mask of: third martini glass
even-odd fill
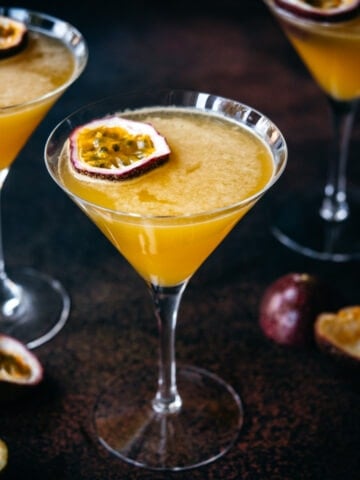
[[[50,135],[45,152],[47,167],[54,180],[95,223],[146,282],[152,298],[160,336],[158,383],[144,363],[136,372],[119,369],[118,377],[101,395],[95,408],[94,423],[101,443],[115,455],[133,464],[157,470],[182,470],[205,464],[223,455],[235,441],[243,422],[242,401],[232,388],[217,376],[200,368],[190,367],[176,367],[174,343],[178,309],[185,288],[194,273],[242,217],[279,177],[285,166],[287,155],[286,144],[279,130],[270,120],[251,108],[235,101],[204,93],[172,90],[147,95],[138,94],[112,98],[85,108],[65,119]],[[134,148],[134,155],[141,155],[151,142],[142,136],[125,135],[110,122],[123,116],[152,126],[167,139],[171,154],[166,163],[137,177],[124,180],[105,178],[112,170],[107,166],[105,175],[101,164],[121,165],[121,152]],[[79,163],[73,164],[75,137],[84,132],[82,153],[95,167],[78,172]],[[124,157],[124,172],[130,162],[127,153]]]
[[[84,39],[78,30],[66,22],[48,15],[19,8],[10,8],[0,7],[0,45],[6,46],[13,37],[16,46],[9,52],[0,49],[0,136],[1,140],[0,169],[0,191],[5,181],[11,165],[39,123],[59,97],[79,77],[87,62],[87,47]],[[0,235],[0,332],[13,336],[24,343],[30,348],[35,348],[52,338],[62,327],[67,319],[69,311],[69,299],[61,284],[56,280],[29,268],[15,268],[8,273],[5,268]],[[25,26],[27,30],[27,34],[17,47],[17,32],[21,32]]]
[[[334,143],[331,156],[328,163],[328,172],[322,190],[312,195],[303,192],[286,200],[283,206],[276,208],[273,223],[273,232],[279,240],[292,249],[314,258],[335,261],[345,261],[360,257],[360,238],[358,226],[360,211],[360,194],[359,190],[349,188],[347,176],[349,145],[356,108],[360,94],[360,11],[359,2],[355,0],[313,0],[264,0],[267,5],[279,22],[289,40],[321,89],[327,97],[332,115],[334,131]]]

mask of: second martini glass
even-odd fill
[[[360,19],[359,8],[354,10],[352,18],[331,22],[325,12],[318,18],[305,18],[300,7],[307,8],[311,5],[321,5],[322,2],[274,0],[264,0],[313,77],[326,96],[332,116],[334,133],[332,152],[328,164],[328,172],[322,190],[313,194],[301,192],[285,199],[283,205],[276,206],[272,226],[275,236],[283,243],[294,250],[311,257],[323,260],[338,261],[346,261],[360,258],[360,238],[358,226],[360,211],[360,195],[356,188],[349,188],[347,174],[349,146],[356,109],[360,95]],[[286,4],[290,5],[290,10],[286,9]]]
[[[45,150],[47,168],[55,181],[94,222],[144,279],[150,292],[159,329],[159,363],[157,392],[151,369],[144,364],[136,372],[119,370],[118,377],[100,397],[95,409],[94,424],[101,443],[115,455],[135,465],[157,470],[184,470],[208,463],[223,455],[235,442],[243,422],[242,402],[233,389],[219,377],[200,368],[175,366],[175,331],[181,298],[192,275],[242,217],[278,179],[285,166],[287,155],[286,144],[278,128],[260,113],[236,101],[198,92],[170,90],[147,95],[141,94],[111,98],[83,109],[64,120],[50,135]],[[150,123],[168,139],[171,152],[168,163],[133,180],[104,182],[77,175],[65,158],[69,136],[85,123],[112,115],[125,115],[135,119],[140,118]],[[113,143],[114,133],[110,129],[109,136],[115,152],[121,152],[123,147]],[[94,147],[98,145],[99,131],[94,138]],[[238,140],[239,126],[242,133]]]
[[[0,121],[1,143],[0,170],[0,191],[5,181],[11,165],[32,133],[54,103],[79,76],[86,65],[88,53],[86,42],[78,30],[66,22],[48,15],[19,8],[0,8],[0,16],[24,24],[28,30],[28,40],[24,49],[12,56],[0,60],[0,80],[2,85],[0,95]],[[53,278],[29,268],[18,268],[6,271],[0,232],[0,332],[13,336],[31,348],[37,347],[52,338],[64,325],[68,317],[70,305],[69,297],[60,283]],[[7,32],[6,27],[1,33]]]

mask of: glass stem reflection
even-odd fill
[[[333,222],[340,222],[346,220],[350,214],[350,212],[347,195],[346,174],[350,139],[357,105],[356,101],[341,102],[328,98],[332,115],[334,134],[334,145],[332,157],[330,161],[327,181],[325,186],[324,197],[320,210],[320,216],[325,220]]]
[[[160,339],[159,348],[159,367],[158,390],[153,401],[153,407],[156,412],[162,414],[177,412],[181,407],[182,402],[177,390],[176,379],[175,338],[175,332],[179,307],[182,295],[188,282],[186,281],[179,285],[172,287],[165,287],[150,285],[150,291],[154,304],[155,314],[157,319]]]
[[[3,247],[1,217],[1,206],[2,188],[8,173],[8,169],[4,169],[0,171],[0,319],[8,319],[13,316],[16,312],[21,300],[21,288],[12,282],[8,277],[5,270],[5,265]]]

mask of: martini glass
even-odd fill
[[[240,219],[278,179],[285,166],[287,155],[286,145],[281,133],[274,124],[260,113],[239,102],[199,92],[170,90],[146,95],[142,94],[111,98],[89,106],[70,116],[57,126],[48,139],[45,150],[46,165],[52,178],[93,221],[143,278],[150,292],[159,329],[158,383],[153,377],[153,370],[145,365],[125,373],[120,367],[117,379],[100,395],[94,411],[94,423],[100,441],[110,452],[132,464],[156,470],[184,470],[208,463],[223,455],[235,442],[243,422],[243,411],[241,399],[231,386],[216,375],[197,367],[175,367],[175,330],[180,302],[186,286],[194,273]],[[67,138],[75,128],[94,119],[126,111],[126,116],[136,119],[146,106],[144,121],[150,121],[169,141],[171,152],[168,163],[129,182],[105,182],[104,191],[96,192],[97,180],[87,182],[88,176],[76,175],[66,159]],[[227,179],[233,185],[235,200],[210,208],[208,201],[216,191],[226,197],[228,186],[212,169],[223,160],[215,153],[215,158],[210,158],[215,142],[230,142],[238,127],[245,130],[247,139],[256,137],[257,151],[247,154],[237,145]],[[250,172],[240,175],[237,170],[243,162],[251,164],[259,152],[267,160],[256,167],[259,183],[241,198],[241,192]],[[112,195],[117,199],[142,197],[138,208],[107,204],[106,198]],[[226,141],[209,130],[220,123],[228,136]],[[197,123],[189,129],[188,123],[194,116]]]
[[[59,19],[41,13],[19,8],[10,8],[0,7],[0,15],[26,24],[29,32],[28,44],[23,51],[11,57],[0,60],[0,81],[2,85],[0,95],[0,126],[1,136],[0,187],[1,191],[11,165],[32,133],[55,102],[80,75],[87,62],[87,46],[81,34],[71,25]],[[67,320],[70,306],[69,297],[60,282],[31,268],[18,268],[6,271],[0,233],[0,331],[16,338],[24,343],[30,348],[35,348],[52,338],[63,326]]]
[[[280,8],[274,0],[264,0],[298,54],[310,72],[314,80],[326,96],[333,121],[333,146],[328,162],[328,169],[323,187],[313,194],[298,193],[285,199],[284,204],[276,207],[272,227],[273,233],[284,244],[296,251],[313,258],[332,261],[347,261],[360,258],[360,237],[358,227],[358,221],[360,213],[360,189],[351,188],[347,173],[349,152],[349,145],[360,92],[360,17],[359,12],[350,20],[335,23],[324,20],[311,20]]]

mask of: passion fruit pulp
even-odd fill
[[[19,385],[34,385],[39,383],[43,376],[43,369],[41,364],[35,355],[23,344],[14,338],[0,333],[0,382]]]
[[[23,23],[4,16],[0,16],[0,58],[8,57],[16,54],[22,50],[25,46],[27,41],[27,37],[28,31],[26,25]]]
[[[354,366],[360,366],[360,304],[343,308],[334,313],[329,313],[325,312],[318,315],[314,325],[315,333],[315,338],[318,345],[325,353],[329,354]]]
[[[165,138],[158,133],[152,125],[120,117],[116,115],[96,120],[76,128],[69,137],[69,154],[71,163],[78,173],[103,179],[114,180],[123,180],[136,177],[164,163],[169,159],[170,149]]]
[[[300,17],[311,20],[327,22],[338,22],[352,19],[358,15],[360,8],[360,0],[274,0],[274,3],[283,9]]]

